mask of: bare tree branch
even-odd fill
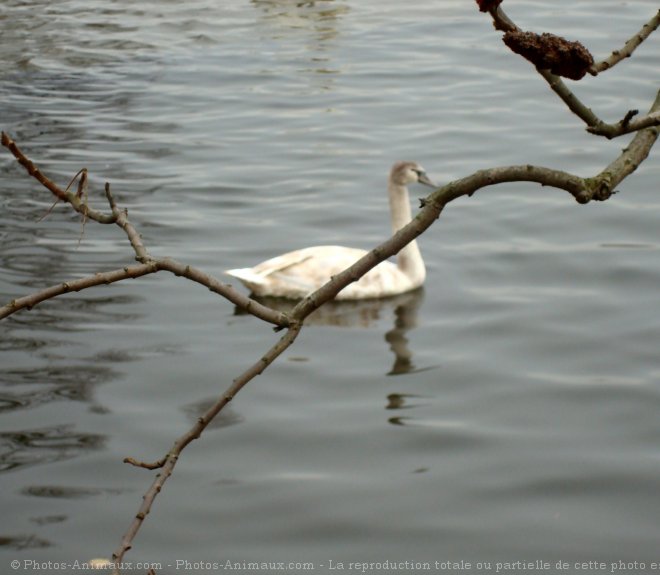
[[[190,266],[177,262],[170,258],[153,258],[148,252],[139,233],[129,220],[127,210],[118,208],[111,192],[109,183],[105,183],[105,194],[111,209],[110,217],[87,207],[86,200],[86,169],[81,170],[83,177],[75,194],[60,188],[44,175],[7,134],[2,132],[2,143],[26,169],[29,175],[35,178],[58,198],[70,204],[75,210],[100,223],[115,223],[125,232],[141,266],[131,266],[118,270],[95,274],[85,278],[63,282],[22,298],[16,299],[0,308],[0,320],[22,309],[30,309],[39,303],[51,298],[73,291],[79,291],[102,284],[107,284],[164,270],[199,283],[258,318],[272,324],[281,329],[290,325],[287,315],[264,305],[246,296],[229,285]]]
[[[636,111],[628,111],[619,122],[611,124],[602,120],[569,89],[560,76],[554,73],[549,68],[537,67],[539,73],[573,113],[577,115],[586,125],[589,132],[593,134],[603,136],[609,139],[653,126],[660,126],[660,114],[656,112],[632,119],[636,115]],[[660,24],[660,10],[642,28],[640,32],[628,41],[622,50],[616,51],[607,59],[597,64],[592,64],[586,71],[594,75],[612,66],[632,53]],[[509,34],[513,33],[524,34],[511,18],[504,11],[499,4],[488,9],[493,19],[495,28]]]
[[[505,32],[520,31],[520,29],[508,16],[501,7],[499,2],[498,2],[491,5],[488,10],[493,20],[493,24],[496,30],[499,30]]]
[[[75,280],[66,281],[29,295],[15,299],[0,308],[0,320],[16,312],[25,309],[29,310],[41,302],[67,293],[76,292],[100,285],[106,285],[127,279],[140,277],[158,271],[158,267],[152,263],[129,266],[121,269],[96,274]]]
[[[180,454],[187,445],[194,440],[199,438],[204,430],[213,419],[234,397],[247,383],[260,374],[282,353],[294,342],[300,331],[302,324],[297,322],[290,325],[286,332],[268,352],[238,377],[207,411],[199,417],[194,426],[187,432],[176,440],[170,450],[164,458],[154,463],[143,463],[131,458],[125,458],[125,462],[149,469],[162,468],[143,497],[142,503],[137,513],[123,537],[121,543],[112,556],[112,562],[115,566],[113,574],[120,575],[119,567],[125,554],[132,546],[132,541],[142,525],[151,508],[156,497],[174,470]]]
[[[76,211],[91,219],[104,224],[109,224],[115,222],[114,216],[105,214],[89,207],[83,198],[74,193],[67,190],[63,190],[48,178],[42,174],[40,170],[28,159],[9,136],[3,131],[1,134],[0,141],[14,156],[21,165],[25,168],[29,175],[35,178],[55,195],[58,199],[70,204]]]
[[[604,136],[609,139],[625,134],[635,132],[648,127],[660,125],[660,113],[656,112],[639,117],[633,120],[632,117],[637,114],[637,110],[629,110],[622,120],[614,124],[610,124],[602,123],[598,125],[588,127],[586,130],[593,134]]]
[[[0,319],[22,308],[29,308],[46,299],[72,291],[164,270],[200,283],[257,316],[281,328],[288,327],[287,331],[270,350],[235,380],[207,412],[202,415],[191,429],[177,439],[164,457],[154,462],[142,462],[130,457],[125,458],[125,462],[148,469],[161,469],[143,498],[141,506],[113,556],[113,564],[119,565],[148,514],[157,495],[173,472],[181,452],[189,443],[198,438],[210,422],[248,382],[261,373],[285,350],[294,342],[302,327],[304,319],[317,308],[334,298],[340,290],[361,277],[380,262],[393,255],[427,229],[436,221],[447,204],[461,196],[471,196],[480,189],[506,182],[533,182],[567,191],[580,203],[609,199],[615,186],[636,169],[646,156],[658,137],[658,128],[647,128],[638,132],[628,148],[603,171],[592,178],[584,178],[565,172],[532,165],[512,166],[481,170],[467,177],[454,181],[433,192],[422,201],[422,208],[414,219],[391,237],[298,304],[288,316],[257,303],[201,271],[168,258],[156,259],[149,256],[141,241],[139,234],[128,220],[126,212],[118,209],[106,184],[106,194],[113,213],[113,219],[127,234],[138,258],[146,260],[141,264],[57,285],[32,295],[14,301],[0,309]],[[654,113],[660,106],[660,95],[650,109]]]
[[[279,329],[289,326],[290,322],[287,315],[264,305],[246,296],[229,285],[218,280],[191,266],[180,263],[170,258],[149,259],[144,263],[106,272],[101,272],[79,279],[66,281],[49,287],[29,295],[15,299],[0,307],[0,320],[5,318],[21,310],[29,310],[44,301],[67,293],[76,292],[101,285],[105,285],[132,278],[137,278],[164,270],[172,273],[177,276],[185,277],[208,288],[209,290],[222,296],[235,305],[240,307],[257,318],[272,324]]]
[[[614,124],[609,124],[603,121],[588,107],[580,101],[566,85],[561,78],[547,70],[537,70],[542,77],[546,80],[553,91],[562,99],[569,109],[584,121],[587,126],[587,131],[595,135],[600,135],[610,139],[622,135],[635,132],[650,127],[660,125],[660,114],[657,110],[640,117],[632,119],[638,113],[634,111],[628,111],[622,120]]]
[[[352,282],[356,281],[379,263],[397,252],[431,226],[448,203],[462,196],[471,196],[477,191],[488,186],[510,182],[533,182],[567,191],[582,205],[592,200],[603,201],[609,198],[618,184],[635,170],[647,156],[658,136],[658,128],[648,128],[639,132],[622,154],[604,170],[592,178],[582,178],[566,172],[530,165],[502,167],[481,170],[469,176],[450,183],[435,191],[421,201],[422,209],[414,219],[396,234],[363,257],[350,267],[334,277],[318,290],[304,299],[292,310],[290,317],[294,320],[302,320]],[[660,110],[660,94],[651,109]]]
[[[110,186],[107,182],[105,185],[105,192],[113,214],[116,223],[126,234],[128,239],[136,254],[136,260],[145,263],[151,260],[151,256],[148,254],[147,250],[142,241],[142,237],[137,231],[128,218],[128,210],[118,208],[110,191]]]
[[[184,277],[205,286],[211,291],[222,296],[237,306],[256,317],[274,325],[279,329],[290,326],[289,317],[284,313],[264,305],[246,296],[232,287],[201,271],[191,266],[180,263],[170,258],[163,258],[154,260],[159,269],[168,271],[177,276]]]
[[[648,156],[660,133],[660,128],[653,126],[638,131],[630,143],[619,156],[594,178],[587,180],[587,183],[591,197],[587,197],[587,201],[591,199],[607,199],[614,191],[616,187],[629,175],[633,173]],[[649,115],[657,115],[660,111],[660,92],[659,90],[649,111]]]
[[[261,358],[233,382],[227,390],[206,413],[202,415],[192,428],[177,440],[165,456],[154,462],[142,462],[132,458],[126,458],[125,462],[148,469],[162,468],[143,498],[140,508],[123,538],[120,546],[113,555],[112,563],[120,563],[149,512],[156,496],[172,473],[181,452],[191,441],[198,438],[211,420],[227,405],[246,383],[259,374],[293,343],[299,332],[306,317],[324,303],[334,298],[337,293],[352,281],[356,281],[370,269],[391,255],[395,254],[404,246],[433,224],[446,204],[450,201],[464,195],[472,195],[478,188],[507,181],[532,181],[563,188],[576,197],[587,190],[584,180],[564,172],[531,166],[516,166],[508,168],[482,170],[471,177],[451,183],[432,194],[423,202],[424,206],[415,219],[396,234],[349,268],[333,278],[316,292],[301,302],[292,312],[289,327],[284,336]]]
[[[106,196],[111,207],[114,220],[127,234],[138,258],[146,260],[140,264],[57,285],[30,296],[13,301],[0,309],[0,319],[20,309],[29,308],[48,298],[102,284],[165,270],[201,284],[245,309],[254,315],[279,327],[288,327],[287,331],[270,350],[235,380],[207,412],[202,415],[191,429],[177,439],[164,457],[154,462],[143,462],[127,456],[125,462],[148,469],[161,469],[143,498],[141,506],[113,556],[113,562],[119,565],[149,512],[156,496],[173,472],[181,452],[189,443],[198,438],[210,422],[248,382],[261,373],[286,349],[294,342],[302,327],[304,319],[317,308],[334,298],[344,287],[357,280],[378,264],[393,255],[427,229],[437,220],[446,205],[459,197],[472,195],[483,188],[507,182],[531,182],[567,191],[580,203],[608,199],[621,181],[635,170],[648,154],[659,134],[656,127],[639,131],[629,146],[602,172],[591,178],[584,178],[562,171],[531,165],[512,166],[480,170],[469,176],[452,182],[434,191],[422,201],[422,208],[412,221],[353,265],[334,277],[318,290],[300,302],[288,316],[258,303],[237,292],[231,287],[192,267],[168,258],[151,258],[143,244],[139,234],[129,221],[126,212],[117,207],[106,183]],[[656,112],[660,106],[660,94],[651,107],[651,112]],[[29,173],[36,173],[34,168]]]
[[[159,460],[148,462],[126,457],[124,462],[150,470],[160,469],[146,492],[139,508],[112,557],[115,568],[114,573],[119,574],[119,566],[150,511],[157,495],[173,472],[181,453],[191,442],[200,437],[209,424],[246,384],[260,374],[294,343],[306,319],[312,312],[333,299],[343,289],[422,234],[437,220],[448,203],[463,196],[470,197],[485,188],[508,182],[529,182],[566,191],[580,204],[610,199],[617,186],[643,162],[658,138],[660,121],[660,91],[646,116],[637,117],[637,111],[630,111],[616,124],[606,124],[571,92],[560,77],[544,67],[537,70],[560,98],[587,126],[589,132],[611,138],[622,134],[636,132],[628,147],[601,172],[591,177],[584,177],[540,166],[522,165],[484,169],[440,187],[421,201],[421,209],[413,220],[351,266],[335,276],[319,289],[298,303],[288,315],[262,304],[198,269],[167,257],[161,258],[151,256],[138,231],[129,219],[127,210],[118,207],[107,183],[105,193],[111,212],[107,214],[90,208],[87,203],[87,170],[81,170],[77,193],[62,189],[44,175],[3,131],[1,141],[28,172],[60,200],[68,203],[86,218],[105,224],[116,223],[127,236],[138,264],[54,285],[38,292],[12,301],[0,308],[0,319],[59,295],[163,271],[185,278],[200,284],[260,319],[286,331],[267,352],[236,378],[189,430],[175,440],[169,451]],[[614,53],[606,60],[590,67],[589,72],[595,75],[629,55],[659,26],[660,15],[659,11],[622,50]],[[490,11],[497,29],[507,32],[519,32],[518,26],[500,9],[500,0],[478,0],[481,9]],[[568,44],[556,41],[556,37],[549,40],[560,50]]]

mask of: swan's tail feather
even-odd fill
[[[238,269],[226,270],[225,273],[242,281],[249,285],[259,285],[264,283],[264,277],[259,274],[254,272],[252,268],[236,268]]]

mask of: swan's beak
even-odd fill
[[[418,176],[418,182],[433,188],[437,188],[438,186],[431,181],[425,172],[420,172]]]

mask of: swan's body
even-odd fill
[[[314,246],[290,252],[265,261],[252,268],[227,270],[227,274],[237,278],[257,296],[273,296],[300,299],[318,289],[333,276],[344,270],[368,253],[364,250],[339,246]],[[416,241],[412,241],[397,254],[397,263],[384,261],[371,270],[356,282],[351,283],[335,296],[337,300],[350,300],[388,297],[415,289],[423,284],[426,274],[424,263]],[[390,173],[388,189],[392,227],[394,233],[410,222],[411,214],[407,184],[417,182],[434,187],[421,166],[414,162],[399,162],[394,165]]]

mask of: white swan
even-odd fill
[[[310,247],[290,252],[263,262],[254,267],[228,270],[224,272],[238,279],[257,296],[270,296],[301,299],[319,288],[333,276],[344,270],[368,253],[364,250],[331,245]],[[350,284],[337,294],[335,300],[352,300],[388,297],[415,289],[423,284],[426,274],[425,266],[416,241],[412,241],[397,253],[397,264],[387,261],[382,262],[357,281]],[[429,179],[421,166],[414,162],[398,162],[392,167],[389,178],[388,189],[392,228],[395,233],[412,220],[407,184],[418,182],[432,187],[436,187]]]

